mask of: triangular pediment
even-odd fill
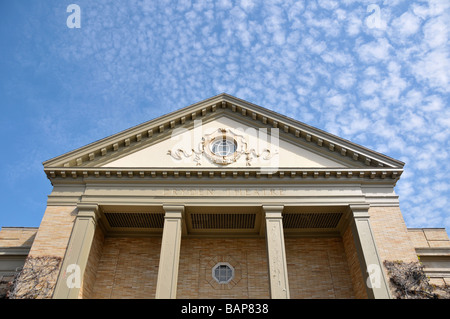
[[[226,94],[222,94],[203,101],[142,124],[60,156],[44,162],[44,169],[50,177],[55,175],[56,171],[66,171],[76,175],[80,172],[87,174],[95,169],[153,169],[210,168],[225,169],[269,167],[292,169],[341,169],[401,170],[404,163],[323,131],[261,107]],[[228,135],[234,142],[230,144],[238,156],[222,158],[213,152],[213,142],[218,140],[220,135]],[[224,145],[218,145],[219,149],[223,149]]]
[[[236,168],[254,167],[261,168],[279,167],[292,168],[349,168],[344,161],[337,160],[330,156],[326,156],[316,151],[309,150],[305,147],[279,137],[279,132],[274,134],[274,129],[257,128],[231,118],[224,115],[207,122],[197,120],[193,128],[173,130],[170,137],[130,154],[106,163],[101,167],[118,168],[149,168],[176,167],[180,168],[193,167],[221,168],[225,167]],[[232,156],[222,156],[227,153],[221,153],[217,155],[213,152],[215,143],[221,146],[224,136],[230,140],[230,145],[225,145],[232,148],[228,150]]]

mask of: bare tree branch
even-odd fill
[[[419,262],[413,262],[407,263],[399,261],[384,261],[384,264],[388,271],[388,274],[390,278],[390,283],[394,290],[395,296],[398,299],[446,299],[450,298],[450,291],[449,286],[445,286],[441,287],[430,284],[429,280],[424,270],[423,265]]]
[[[25,262],[23,269],[18,273],[16,275],[10,284],[9,290],[6,297],[10,299],[40,299],[51,298],[58,274],[59,266],[62,258],[49,256],[42,256],[40,257],[28,257]]]

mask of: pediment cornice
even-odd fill
[[[281,136],[288,139],[292,142],[297,142],[323,152],[340,160],[344,160],[356,167],[374,171],[387,171],[391,169],[402,170],[404,163],[306,124],[292,119],[272,111],[226,94],[221,94],[144,123],[62,155],[49,160],[43,163],[46,172],[72,172],[89,172],[95,167],[124,155],[129,154],[161,139],[169,138],[173,129],[192,125],[195,120],[202,119],[210,119],[224,114],[228,116],[235,117],[245,121],[250,124],[254,123],[255,127],[278,128]],[[97,172],[104,172],[100,168]]]
[[[307,168],[301,169],[283,168],[279,168],[273,171],[264,171],[260,169],[238,168],[213,169],[209,168],[172,168],[168,167],[154,169],[142,168],[46,168],[45,172],[52,181],[64,183],[85,183],[89,181],[96,183],[100,183],[104,182],[111,183],[117,182],[124,183],[128,182],[133,183],[152,181],[152,183],[162,183],[167,182],[172,183],[183,180],[188,182],[203,183],[220,180],[224,181],[227,180],[233,183],[238,180],[247,181],[251,180],[260,182],[265,181],[285,183],[293,182],[298,183],[314,183],[329,182],[332,180],[337,183],[356,183],[360,184],[381,182],[384,184],[391,184],[395,185],[404,170],[400,169],[389,169],[383,168],[361,169],[323,168]]]

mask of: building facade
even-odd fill
[[[15,276],[22,268],[28,255],[38,229],[37,227],[2,227],[0,231],[0,300],[6,296],[9,289],[9,284],[13,281]]]
[[[404,163],[328,133],[226,94],[221,94],[44,162],[44,170],[53,185],[44,216],[29,253],[29,257],[50,256],[61,260],[51,296],[55,298],[238,298],[393,298],[384,261],[417,261],[419,256],[427,262],[426,267],[436,283],[442,284],[449,280],[450,243],[444,229],[406,229],[394,188],[402,173]]]

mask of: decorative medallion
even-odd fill
[[[168,150],[168,155],[172,156],[174,159],[181,160],[183,155],[185,158],[194,157],[197,166],[201,165],[201,158],[204,154],[208,159],[214,163],[222,165],[228,165],[235,162],[243,155],[245,155],[247,166],[251,166],[252,159],[261,157],[265,160],[271,159],[277,152],[273,152],[269,149],[265,148],[259,153],[253,148],[249,148],[246,138],[242,135],[234,133],[231,129],[220,128],[209,134],[204,135],[196,150],[194,148],[188,151],[180,148],[175,151]]]
[[[236,161],[241,156],[244,143],[241,143],[244,141],[243,136],[235,134],[230,130],[222,129],[218,129],[218,130],[208,135],[205,135],[202,139],[202,149],[205,156],[213,162],[219,164],[223,165],[227,165]]]

